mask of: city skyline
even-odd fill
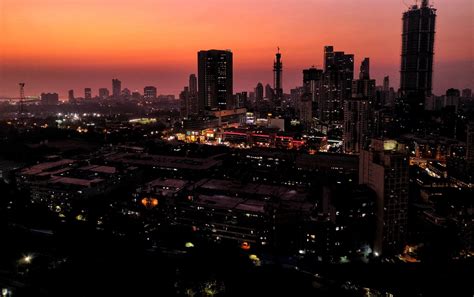
[[[401,13],[408,8],[398,1],[376,5],[377,1],[364,1],[359,4],[341,0],[338,5],[330,5],[330,1],[302,1],[298,3],[267,1],[255,4],[248,1],[231,1],[225,10],[212,7],[213,0],[194,7],[189,1],[165,2],[139,1],[142,5],[136,8],[128,1],[111,4],[85,1],[79,5],[73,1],[42,1],[41,9],[31,1],[2,1],[3,18],[0,24],[3,32],[0,60],[0,96],[18,96],[18,81],[26,81],[26,95],[38,95],[42,92],[59,92],[61,100],[67,98],[67,91],[72,88],[78,93],[86,87],[91,87],[95,96],[99,87],[109,87],[111,77],[118,77],[131,91],[149,85],[157,86],[159,94],[178,94],[187,81],[189,74],[198,72],[194,54],[201,49],[231,49],[234,55],[234,91],[251,91],[259,80],[265,84],[272,81],[272,66],[277,46],[281,48],[285,63],[284,91],[289,94],[289,89],[301,85],[302,70],[314,65],[322,69],[324,45],[332,45],[338,49],[355,55],[355,66],[366,57],[370,57],[373,76],[381,86],[384,75],[389,75],[392,87],[399,88]],[[434,64],[434,94],[443,94],[449,87],[462,88],[473,87],[472,74],[473,51],[469,36],[473,36],[472,27],[460,25],[469,23],[469,9],[458,9],[470,5],[469,1],[457,0],[449,3],[441,2],[434,3],[439,12]],[[92,15],[88,10],[100,16],[95,25],[81,22]],[[269,10],[289,16],[276,20],[264,13]],[[209,14],[222,11],[213,22],[208,22]],[[156,12],[156,17],[143,19],[150,11]],[[299,22],[312,12],[311,22]],[[128,21],[134,17],[142,17],[132,24]],[[255,16],[262,20],[255,28]],[[44,19],[53,12],[56,18]],[[355,8],[359,9],[357,14],[348,13]],[[213,25],[220,25],[219,30],[213,30]],[[251,10],[246,10],[250,4],[255,5]],[[188,9],[182,9],[183,4],[188,4]],[[373,6],[379,13],[373,14]],[[211,33],[213,38],[204,38]]]

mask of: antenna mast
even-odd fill
[[[25,83],[19,83],[20,91],[20,102],[19,111],[20,115],[24,114],[24,102],[25,96],[24,89]]]

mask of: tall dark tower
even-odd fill
[[[19,106],[20,106],[19,110],[19,114],[22,115],[25,113],[24,103],[25,97],[24,86],[25,88],[25,83],[19,83],[20,91],[20,99]]]
[[[324,46],[324,81],[322,85],[321,96],[318,105],[318,118],[324,122],[335,123],[342,123],[343,119],[343,108],[344,100],[352,98],[352,81],[354,78],[354,55],[339,51],[334,51],[333,46]]]
[[[189,89],[190,93],[195,94],[197,94],[198,90],[197,83],[197,78],[195,74],[191,74],[189,77]]]
[[[276,54],[276,58],[274,62],[274,66],[273,70],[274,74],[274,94],[275,92],[274,101],[276,106],[280,106],[283,98],[282,79],[283,63],[282,65],[280,49],[278,46],[278,50]]]
[[[199,110],[198,97],[198,93],[197,78],[195,74],[191,74],[189,77],[189,96],[190,106],[189,110],[191,115],[195,115],[198,114]]]
[[[118,79],[112,79],[112,90],[113,98],[116,99],[120,98],[122,89],[121,88],[121,81]]]
[[[365,58],[362,62],[360,68],[360,72],[359,79],[363,80],[368,79],[370,79],[370,60],[369,58]]]
[[[199,104],[199,110],[202,111],[206,109],[226,109],[227,103],[233,98],[233,53],[229,50],[204,50],[198,52],[198,82]]]
[[[429,5],[429,0],[423,0],[420,6],[414,5],[407,11],[403,13],[402,53],[401,54],[401,73],[400,86],[402,94],[411,103],[423,107],[425,97],[431,96],[432,90],[432,80],[435,32],[436,9]]]

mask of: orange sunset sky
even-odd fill
[[[116,77],[122,80],[122,86],[142,92],[145,85],[156,85],[160,94],[177,94],[187,82],[188,74],[197,72],[196,51],[203,49],[231,49],[234,54],[234,91],[252,90],[258,82],[271,83],[273,58],[278,45],[283,53],[285,93],[302,82],[302,70],[313,65],[322,67],[323,45],[334,45],[336,49],[355,54],[357,76],[360,60],[365,57],[371,57],[372,75],[380,85],[384,75],[390,75],[392,87],[398,88],[401,39],[401,13],[407,9],[402,0],[168,0],[0,0],[0,96],[18,96],[18,82],[26,82],[26,95],[37,95],[42,92],[58,92],[61,98],[67,98],[67,89],[74,89],[77,96],[83,96],[84,87],[92,87],[95,96],[99,87],[111,88],[111,78]],[[474,0],[431,0],[438,11],[434,79],[434,92],[441,95],[448,87],[474,88],[474,25]],[[405,0],[409,4],[415,1]]]

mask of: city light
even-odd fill
[[[27,254],[29,255],[25,255],[20,259],[20,263],[25,264],[30,264],[32,261],[34,257],[32,254]]]

